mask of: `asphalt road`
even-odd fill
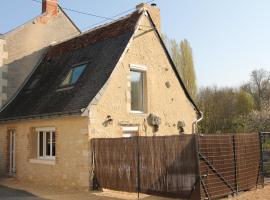
[[[40,198],[39,198],[30,193],[20,190],[18,190],[6,187],[0,185],[0,200],[45,200]]]

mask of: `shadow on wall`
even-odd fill
[[[7,80],[7,98],[10,99],[16,92],[27,77],[32,71],[39,62],[43,56],[46,52],[47,48],[42,49],[22,58],[18,60],[16,60],[4,66],[7,68],[7,74],[2,77]]]

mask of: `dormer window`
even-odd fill
[[[77,82],[79,78],[85,69],[87,65],[87,63],[84,64],[78,65],[77,65],[72,68],[68,73],[63,81],[60,86],[63,87],[73,85]]]

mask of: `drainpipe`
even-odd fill
[[[193,122],[192,125],[192,129],[193,129],[192,131],[195,135],[196,131],[196,130],[198,122],[200,122],[203,118],[203,112],[200,111],[200,117]]]

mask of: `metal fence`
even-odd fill
[[[200,136],[198,144],[199,146],[200,170],[202,195],[202,199],[216,199],[230,195],[234,195],[241,191],[249,190],[259,184],[263,184],[262,170],[261,165],[260,138],[258,134],[240,134],[238,135],[228,134],[226,135],[204,135]]]
[[[236,194],[240,191],[244,191],[263,183],[261,159],[261,138],[259,134],[244,134],[238,135],[225,134],[221,135],[187,135],[160,137],[142,137],[126,138],[94,139],[91,141],[94,171],[94,185],[99,187],[121,191],[136,192],[141,193],[192,199],[215,199]]]
[[[270,132],[262,132],[260,133],[262,144],[262,154],[263,168],[263,172],[265,179],[266,182],[270,182]]]

